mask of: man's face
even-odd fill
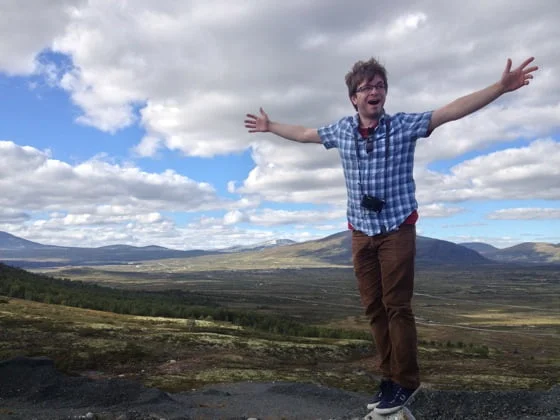
[[[385,103],[386,95],[386,86],[381,76],[376,75],[373,79],[361,82],[354,93],[351,98],[352,103],[356,106],[360,117],[370,119],[378,119],[382,112]]]

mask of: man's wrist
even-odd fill
[[[493,86],[497,94],[497,96],[500,96],[508,91],[501,81],[497,81]]]

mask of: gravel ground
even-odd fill
[[[214,385],[196,391],[170,394],[122,379],[94,380],[88,378],[65,376],[55,369],[52,360],[45,358],[16,358],[0,362],[0,419],[15,420],[59,420],[82,419],[115,420],[134,420],[241,419],[332,419],[347,420],[362,419],[367,413],[366,406],[368,395],[308,384],[279,382],[271,383],[256,383],[250,382]],[[550,419],[560,420],[560,384],[545,392],[516,391],[486,392],[473,392],[422,390],[410,408],[416,419],[459,419],[463,420],[498,419],[518,420],[523,419]]]

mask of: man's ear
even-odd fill
[[[354,94],[350,96],[350,99],[353,105],[356,106],[357,106],[357,96],[358,95]]]

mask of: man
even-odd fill
[[[485,106],[504,94],[528,85],[538,67],[527,67],[535,58],[529,58],[513,71],[510,58],[499,81],[481,90],[460,98],[434,111],[414,114],[400,113],[389,115],[383,112],[388,86],[385,68],[374,59],[357,62],[346,76],[349,98],[357,113],[324,127],[315,129],[272,122],[261,107],[260,115],[248,114],[244,124],[250,133],[269,132],[287,139],[303,143],[322,143],[327,149],[337,147],[343,167],[347,190],[347,215],[352,234],[352,250],[354,270],[358,283],[362,303],[369,318],[380,362],[382,378],[379,391],[367,407],[382,415],[396,412],[409,402],[420,387],[419,369],[417,359],[417,334],[411,303],[413,293],[417,206],[413,173],[413,157],[417,138],[428,137],[439,125],[464,117]]]

